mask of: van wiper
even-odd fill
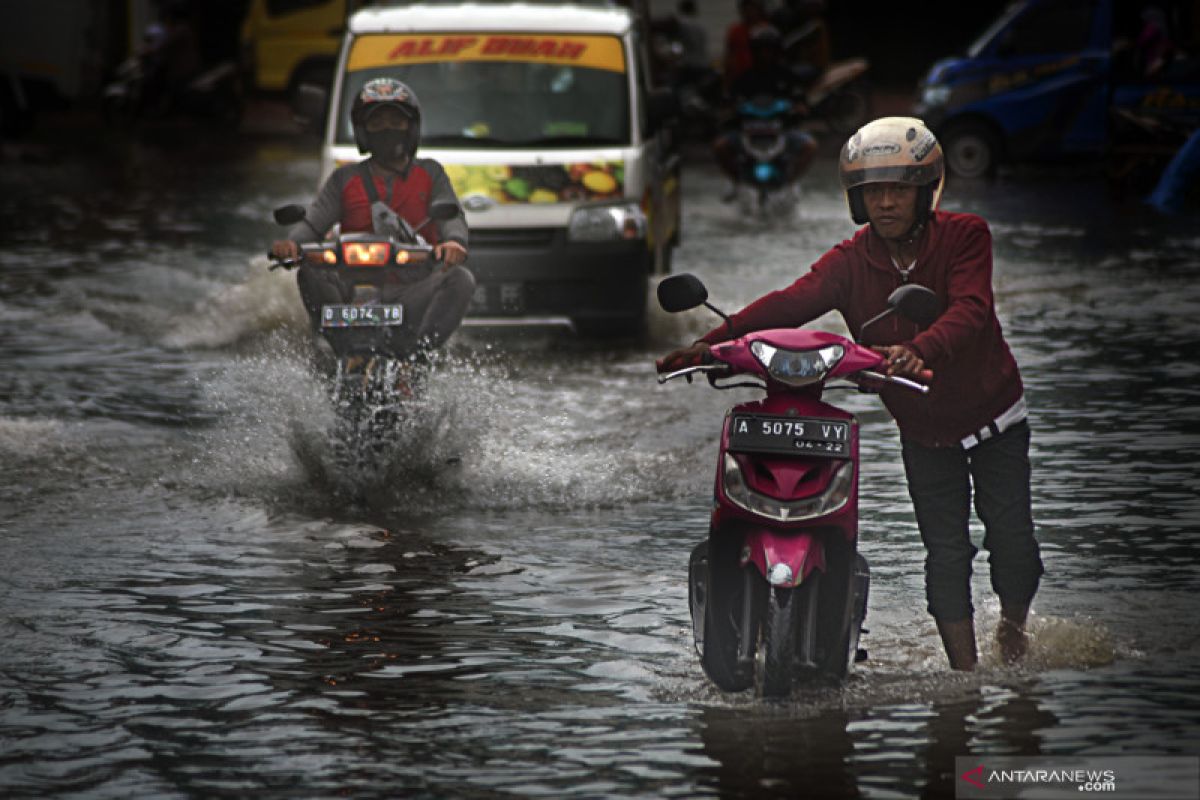
[[[424,135],[421,139],[422,146],[439,146],[466,145],[478,147],[511,147],[520,146],[521,142],[483,136],[473,136],[447,133],[443,134]]]
[[[521,146],[543,146],[547,147],[560,146],[574,146],[578,147],[591,146],[619,146],[628,143],[621,139],[613,137],[567,135],[561,136],[544,137],[525,141]]]
[[[572,135],[522,139],[503,139],[492,137],[445,133],[422,136],[421,142],[422,146],[451,146],[525,148],[548,147],[620,146],[627,143],[623,140],[613,137],[595,137]]]

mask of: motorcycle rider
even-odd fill
[[[782,56],[782,40],[778,30],[768,24],[761,24],[749,35],[753,58],[752,65],[733,81],[728,94],[735,106],[747,101],[762,97],[792,101],[794,117],[806,114],[808,110],[798,97],[801,87],[797,77],[785,63]],[[812,135],[797,128],[792,119],[785,134],[789,156],[786,182],[790,184],[801,178],[811,165],[818,148],[817,141]],[[740,130],[734,129],[719,136],[713,146],[714,156],[720,169],[731,181],[731,187],[724,199],[728,201],[736,197],[739,181],[738,161],[741,136]]]
[[[420,138],[421,111],[417,96],[406,84],[386,76],[368,81],[353,101],[350,116],[358,149],[371,156],[363,162],[341,166],[330,175],[307,212],[306,219],[289,230],[287,239],[274,242],[270,251],[274,258],[293,259],[299,256],[301,243],[319,240],[335,223],[340,223],[342,233],[373,231],[380,209],[380,202],[414,228],[428,219],[432,203],[458,200],[443,167],[433,159],[415,158]],[[406,318],[414,321],[414,335],[419,345],[430,348],[440,346],[459,326],[469,304],[476,281],[463,264],[467,257],[468,230],[461,209],[458,216],[426,225],[419,233],[434,247],[434,255],[443,265],[415,264],[403,274],[402,282],[384,290],[383,302],[403,304]],[[346,302],[336,273],[302,264],[296,278],[309,318],[316,320],[323,305]]]
[[[885,388],[880,393],[899,426],[908,487],[926,552],[926,597],[953,670],[973,670],[977,660],[970,586],[971,562],[977,551],[969,537],[971,497],[986,532],[983,544],[990,554],[991,581],[1002,606],[996,634],[1002,657],[1010,663],[1022,657],[1028,644],[1023,627],[1043,570],[1031,513],[1029,448],[1030,434],[1020,371],[1003,337],[993,302],[991,237],[986,222],[977,215],[937,211],[944,180],[943,154],[937,140],[919,119],[889,116],[864,125],[842,146],[839,173],[853,220],[864,225],[853,238],[832,248],[792,285],[758,299],[692,345],[670,353],[657,364],[662,372],[700,363],[710,345],[761,329],[798,326],[836,308],[853,332],[885,308],[888,294],[910,281],[934,290],[946,310],[927,330],[894,316],[874,329],[875,349],[887,358],[887,373],[921,381],[926,368],[934,372],[927,397]]]

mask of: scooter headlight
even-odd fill
[[[796,351],[777,348],[761,340],[752,343],[750,349],[759,362],[767,369],[769,375],[775,380],[791,386],[802,386],[821,381],[829,371],[840,362],[846,351],[842,345],[835,344],[814,350]]]
[[[739,464],[733,454],[725,453],[724,458],[722,483],[726,496],[737,506],[749,512],[781,522],[793,522],[825,516],[841,509],[850,498],[854,475],[853,462],[849,460],[842,462],[837,468],[829,487],[819,495],[792,502],[787,502],[768,497],[752,490],[746,484]]]
[[[774,180],[778,173],[774,166],[769,163],[761,163],[754,166],[754,175],[757,181],[764,183],[768,183]]]

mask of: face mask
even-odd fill
[[[367,139],[368,146],[372,154],[386,161],[403,159],[407,154],[407,131],[386,129],[378,132],[367,133]]]

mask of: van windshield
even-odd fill
[[[349,113],[353,99],[366,81],[383,75],[403,81],[418,95],[422,111],[422,146],[466,148],[539,148],[629,145],[632,127],[629,110],[628,83],[621,41],[614,37],[535,38],[505,37],[451,37],[362,37],[351,54],[336,138],[345,145],[354,142]],[[524,43],[505,51],[495,41]],[[590,52],[583,48],[596,40],[607,40]],[[387,40],[369,43],[360,51],[357,45],[368,39]]]

